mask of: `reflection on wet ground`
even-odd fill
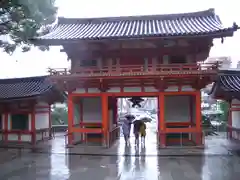
[[[6,179],[11,180],[24,179],[28,180],[37,179],[48,179],[55,180],[70,179],[74,180],[81,179],[86,180],[90,179],[111,180],[119,179],[120,180],[133,180],[137,179],[156,180],[160,179],[167,180],[186,180],[190,179],[215,180],[235,180],[239,179],[240,171],[240,160],[238,157],[230,156],[196,156],[174,157],[161,157],[145,156],[135,157],[125,156],[127,157],[119,156],[88,156],[72,155],[68,156],[61,154],[50,155],[48,154],[28,154],[0,165],[1,169],[0,178],[2,180]]]
[[[213,139],[209,138],[207,142],[214,142],[205,150],[205,154],[199,151],[195,154],[183,156],[180,155],[176,156],[171,155],[172,151],[179,153],[180,149],[166,150],[169,154],[161,155],[162,150],[157,150],[156,142],[153,134],[148,134],[148,138],[144,147],[141,143],[138,147],[132,142],[130,146],[126,146],[122,138],[114,148],[109,150],[103,149],[95,155],[83,155],[85,150],[89,154],[90,149],[94,152],[95,147],[85,148],[80,147],[66,150],[64,146],[64,142],[62,137],[58,137],[51,142],[50,151],[45,150],[35,153],[27,152],[18,153],[18,151],[13,149],[9,150],[0,149],[0,180],[16,180],[20,179],[31,180],[35,179],[40,180],[46,179],[55,180],[65,180],[69,179],[74,180],[90,180],[94,179],[99,180],[156,180],[201,180],[238,180],[240,175],[240,158],[230,153],[228,147],[232,147],[221,137]],[[79,153],[71,154],[71,151],[81,152]],[[15,158],[10,158],[6,159],[6,156],[14,157],[15,152]],[[191,151],[187,149],[182,151]],[[116,151],[111,153],[114,149]]]

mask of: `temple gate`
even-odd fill
[[[105,146],[109,147],[118,137],[119,128],[117,124],[117,116],[116,97],[158,97],[158,141],[161,147],[167,147],[175,133],[185,138],[174,137],[177,142],[183,139],[187,142],[191,141],[196,146],[202,145],[201,108],[201,97],[200,90],[213,81],[218,71],[218,62],[208,63],[203,62],[208,56],[214,38],[221,38],[231,36],[237,28],[236,24],[228,28],[224,28],[221,24],[213,9],[204,11],[191,13],[178,14],[120,17],[75,19],[69,18],[59,18],[58,23],[49,33],[34,40],[36,44],[47,45],[63,45],[62,52],[66,52],[71,62],[71,69],[50,69],[50,80],[56,83],[63,90],[68,92],[68,118],[69,122],[68,133],[68,144],[81,143],[86,140],[99,141]]]

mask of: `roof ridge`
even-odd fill
[[[46,75],[44,76],[38,76],[24,77],[14,78],[0,79],[0,84],[4,83],[9,84],[14,82],[15,83],[25,81],[30,81],[45,80],[48,76]]]
[[[161,14],[143,15],[128,16],[110,17],[102,17],[84,18],[72,18],[58,17],[58,24],[65,24],[84,23],[97,23],[106,21],[110,22],[115,21],[125,21],[144,20],[168,20],[181,18],[188,17],[195,17],[212,16],[216,16],[214,8],[211,8],[206,10],[200,11],[191,12],[185,13],[179,13],[165,14]]]

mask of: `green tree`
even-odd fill
[[[16,47],[21,47],[23,52],[25,52],[29,50],[31,46],[31,42],[30,39],[36,36],[38,36],[48,32],[48,25],[54,22],[56,18],[56,14],[57,8],[54,6],[55,0],[0,0],[0,33],[1,37],[0,44],[0,48],[3,48],[6,52],[10,54],[15,51]],[[40,47],[41,51],[46,49]],[[6,42],[6,39],[10,39],[11,40]]]
[[[68,112],[66,108],[64,107],[59,107],[53,106],[52,111],[51,109],[51,114],[52,124],[55,125],[61,125],[68,124]]]
[[[220,121],[225,121],[225,123],[228,119],[228,115],[229,105],[226,101],[221,101],[219,102],[220,108],[220,110],[224,112],[223,113],[220,118],[222,120]]]

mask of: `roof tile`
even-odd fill
[[[233,72],[235,73],[227,74],[220,74],[219,77],[219,86],[220,86],[222,90],[230,92],[240,92],[240,72],[236,71]]]
[[[231,98],[235,97],[240,99],[240,94],[239,96],[240,88],[240,71],[234,70],[221,70],[219,73],[217,80],[213,85],[213,86],[209,94],[213,96],[214,97],[226,97]]]
[[[234,27],[228,28],[224,28],[221,23],[219,17],[215,14],[213,8],[208,10],[199,12],[179,14],[157,15],[140,16],[122,17],[96,18],[83,19],[61,18],[58,19],[58,24],[47,34],[43,36],[38,38],[38,40],[86,40],[103,39],[126,38],[160,37],[177,36],[188,36],[205,35],[225,32],[226,31],[235,31]]]
[[[37,77],[18,78],[12,79],[1,79],[0,82],[0,100],[13,99],[21,98],[32,97],[40,95],[49,91],[53,88],[53,85],[49,83],[46,79],[47,76],[41,76]]]

